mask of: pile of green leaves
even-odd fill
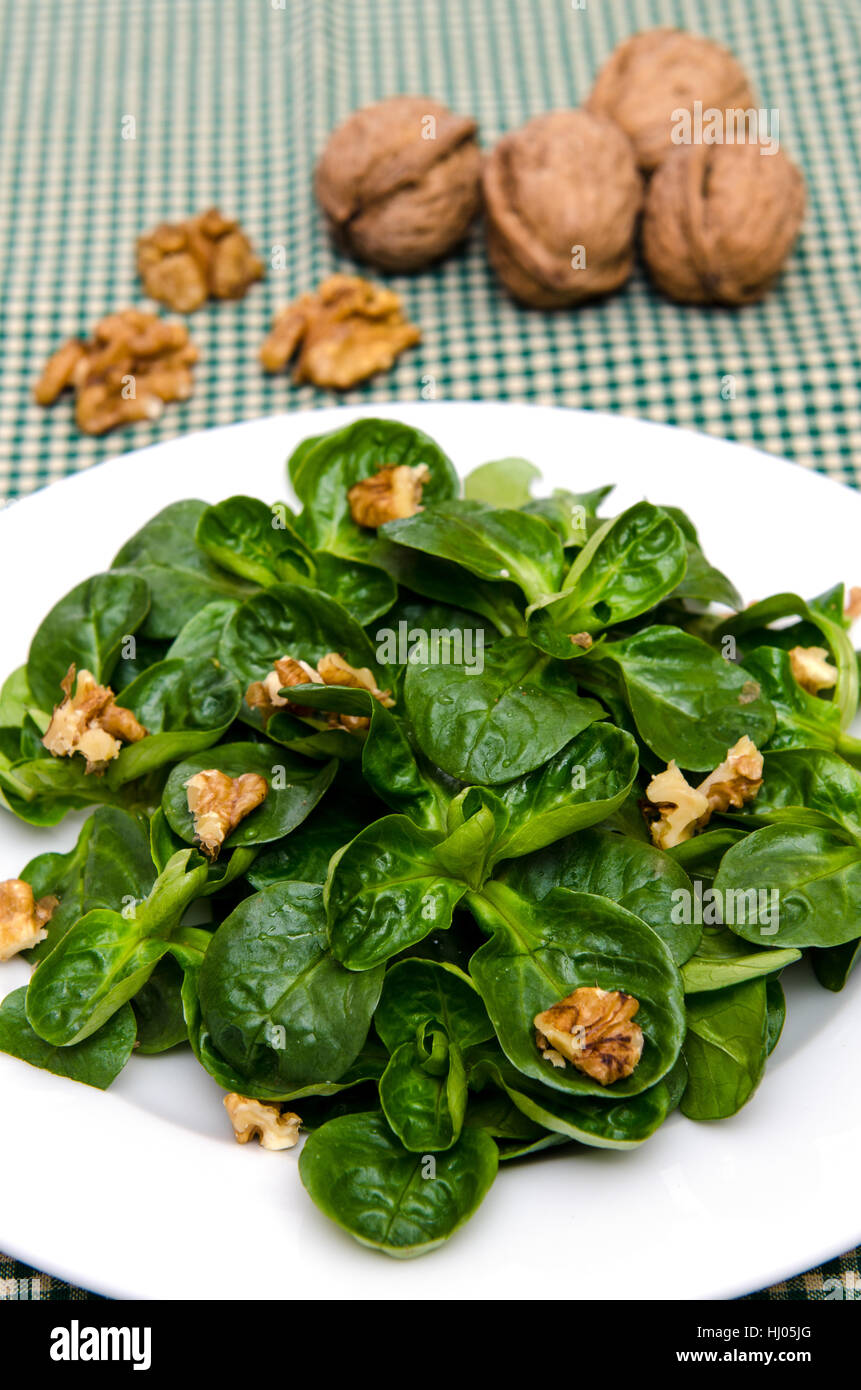
[[[0,795],[7,810],[36,825],[55,825],[68,811],[95,806],[70,853],[42,853],[21,871],[36,893],[59,898],[31,983],[0,1006],[0,1048],[34,1065],[105,1088],[132,1055],[187,1045],[219,1087],[297,1110],[309,1131],[298,1166],[313,1201],[361,1242],[399,1257],[423,1253],[443,1241],[477,1210],[502,1162],[577,1144],[625,1150],[645,1142],[675,1108],[696,1121],[732,1116],[755,1092],[784,1023],[781,971],[807,954],[826,989],[841,989],[861,947],[861,750],[847,730],[858,705],[858,666],[843,615],[842,587],[809,602],[783,593],[745,610],[731,582],[705,559],[692,521],[676,508],[641,502],[606,520],[596,514],[611,489],[531,498],[534,468],[519,459],[484,465],[461,486],[449,458],[423,433],[392,421],[366,420],[302,443],[289,460],[289,479],[302,511],[240,495],[212,506],[191,499],[169,506],[122,546],[111,569],[80,584],[44,618],[23,666],[0,691]],[[634,1073],[610,1086],[544,1060],[535,1044],[534,1015],[585,984],[634,994],[646,1045]],[[745,734],[765,751],[765,780],[756,800],[668,854],[654,848],[637,804],[651,775],[671,758],[697,781]],[[40,743],[71,662],[110,685],[150,732],[99,775],[86,775],[83,758],[52,758]],[[204,768],[263,774],[270,794],[231,834],[214,864],[197,850],[184,787]],[[243,696],[285,653],[313,664],[337,651],[395,696],[390,710],[363,690],[306,686],[265,724]],[[347,489],[388,463],[426,464],[431,473],[420,513],[370,532],[351,520]],[[792,677],[788,651],[795,645],[826,646],[839,675],[832,698],[809,696]],[[441,663],[421,637],[433,631],[468,637],[473,661]],[[752,897],[744,922],[723,921],[711,898]],[[329,711],[369,718],[366,733],[330,726]],[[779,892],[779,924],[760,905]]]

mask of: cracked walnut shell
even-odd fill
[[[487,250],[494,269],[513,296],[528,305],[545,308],[562,307],[617,289],[628,277],[633,266],[635,225],[642,201],[642,184],[627,137],[610,120],[584,110],[561,110],[537,116],[519,130],[502,137],[485,164],[483,179],[487,214]]]
[[[580,1071],[606,1086],[631,1075],[640,1060],[644,1043],[642,1029],[632,1021],[639,1008],[639,1000],[619,990],[607,991],[597,987],[579,987],[566,997],[535,1017],[536,1042],[544,1057],[555,1066],[564,1066],[568,1060]]]
[[[804,215],[805,191],[801,172],[780,148],[766,154],[766,146],[750,143],[678,146],[669,154],[653,177],[647,193],[642,230],[642,252],[651,277],[659,288],[679,302],[741,305],[760,299],[780,272],[795,243]]]
[[[211,769],[198,772],[185,783],[188,808],[193,818],[195,835],[208,858],[214,861],[228,835],[254,810],[265,800],[269,789],[264,777],[256,773],[244,773],[234,779],[220,770]]]
[[[32,948],[47,937],[46,926],[60,902],[55,896],[46,896],[36,901],[31,885],[23,880],[11,879],[0,883],[0,961],[8,960],[18,953]]]
[[[264,276],[263,262],[254,255],[250,242],[236,221],[224,217],[217,208],[212,208],[194,218],[174,224],[162,224],[139,238],[137,246],[137,267],[147,294],[179,313],[190,313],[201,307],[208,298],[237,299],[244,297],[251,285]]]
[[[587,108],[616,122],[632,142],[639,167],[647,173],[657,167],[672,147],[672,133],[678,111],[692,112],[695,101],[700,101],[704,110],[750,109],[755,99],[744,71],[730,50],[705,37],[670,28],[656,28],[633,35],[619,44],[601,69],[586,103]]]
[[[317,165],[314,188],[336,240],[352,257],[391,272],[415,271],[441,258],[464,238],[479,209],[481,155],[475,140],[477,125],[471,118],[459,116],[438,102],[423,96],[395,96],[352,113],[331,135]]]
[[[188,399],[193,387],[191,368],[198,355],[183,323],[167,321],[147,312],[131,309],[106,316],[96,324],[91,340],[69,339],[49,359],[33,391],[36,403],[50,407],[68,387],[76,392],[76,420],[80,430],[97,436],[121,425],[159,418],[166,402]]]
[[[342,390],[391,367],[400,353],[420,340],[420,330],[402,316],[400,299],[395,293],[357,277],[335,274],[320,284],[316,292],[306,293],[278,314],[259,354],[265,371],[281,371],[298,352],[293,378],[297,384],[309,381],[320,387]]]

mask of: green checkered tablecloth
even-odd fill
[[[395,92],[430,93],[477,117],[485,146],[536,113],[581,102],[599,65],[621,37],[654,24],[677,24],[730,44],[751,75],[763,106],[780,110],[780,140],[805,171],[810,206],[800,244],[778,287],[762,304],[739,311],[680,308],[659,298],[641,273],[608,301],[557,315],[520,310],[500,291],[483,255],[480,227],[463,253],[425,275],[390,279],[423,332],[422,345],[402,357],[392,372],[342,397],[361,404],[418,397],[516,399],[625,412],[750,442],[854,484],[861,440],[861,276],[857,240],[861,219],[861,5],[858,0],[165,0],[76,0],[62,4],[0,0],[0,109],[2,348],[0,372],[0,498],[19,495],[115,453],[185,432],[280,410],[331,403],[331,395],[261,374],[256,351],[276,309],[345,263],[331,248],[311,192],[313,162],[330,129],[354,107]],[[29,395],[44,359],[65,337],[86,331],[105,311],[143,302],[134,269],[135,236],[160,221],[184,217],[214,203],[241,219],[266,262],[282,262],[240,303],[207,306],[189,321],[201,354],[193,399],[167,409],[161,421],[93,440],[76,433],[68,401],[43,412]],[[857,1253],[759,1296],[790,1298],[852,1297],[861,1289]],[[0,1257],[0,1297],[70,1297],[68,1287]]]

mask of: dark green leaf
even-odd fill
[[[226,597],[243,597],[252,591],[251,585],[217,566],[195,542],[196,527],[208,504],[189,498],[172,504],[160,512],[124,544],[113,561],[112,570],[131,571],[146,581],[151,599],[150,611],[141,630],[146,638],[174,638],[195,613],[213,600]]]
[[[531,901],[540,901],[557,886],[608,898],[645,921],[665,942],[679,966],[692,955],[700,942],[701,928],[692,921],[677,921],[679,900],[693,900],[693,888],[686,872],[667,855],[650,844],[599,828],[581,831],[532,854],[505,864],[500,877],[514,891]]]
[[[329,952],[321,886],[295,882],[277,884],[244,900],[217,930],[204,959],[199,980],[200,1003],[205,1026],[217,1051],[244,1077],[271,1090],[282,1087],[297,1088],[316,1083],[337,1081],[358,1057],[366,1038],[382,984],[382,969],[351,972],[338,963]]]
[[[367,418],[304,442],[293,452],[288,464],[290,481],[305,510],[302,518],[303,530],[313,551],[324,551],[349,559],[367,560],[373,557],[376,534],[358,526],[351,518],[348,496],[349,488],[388,465],[427,466],[431,476],[422,493],[425,506],[458,495],[460,485],[453,466],[443,451],[423,432],[393,420]]]
[[[511,780],[543,764],[586,727],[604,714],[595,700],[581,698],[566,666],[538,653],[524,638],[504,638],[495,643],[484,656],[483,666],[414,664],[408,668],[405,689],[407,711],[418,743],[428,757],[450,775],[472,783],[494,784]]]
[[[750,1099],[764,1073],[768,1049],[768,1017],[765,979],[760,978],[725,989],[696,995],[687,1002],[688,1029],[684,1045],[684,1055],[688,1069],[688,1083],[681,1101],[681,1111],[692,1120],[713,1120],[734,1114]]]
[[[599,667],[610,663],[621,672],[626,697],[641,738],[665,763],[673,759],[684,769],[707,771],[717,767],[740,737],[747,734],[759,748],[765,744],[775,726],[774,710],[766,698],[755,694],[748,671],[725,660],[700,639],[670,626],[649,627],[629,638],[595,648],[595,659]],[[578,665],[578,680],[590,688],[589,657]]]
[[[563,569],[563,551],[558,535],[540,518],[503,508],[495,509],[479,502],[454,501],[441,503],[402,520],[387,523],[380,531],[387,540],[460,565],[481,580],[514,582],[531,603],[558,589]]]
[[[151,603],[147,585],[140,576],[106,573],[98,574],[78,585],[51,610],[39,627],[31,643],[27,667],[27,679],[36,704],[46,712],[63,700],[61,684],[71,664],[90,671],[99,682],[108,683],[126,639],[134,635],[146,618]]]
[[[170,946],[169,938],[189,903],[198,895],[206,879],[206,866],[190,867],[191,851],[183,851],[170,862],[144,903],[128,909],[128,915],[104,909],[91,910],[78,920],[40,964],[32,978],[27,993],[27,1018],[40,1037],[57,1047],[79,1042],[92,1034],[139,991]]]
[[[364,830],[332,861],[326,891],[326,900],[332,947],[335,956],[352,970],[368,970],[436,931],[450,927],[453,909],[466,890],[466,884],[451,877],[437,857],[436,838],[412,824],[405,816],[387,816]]]
[[[21,877],[33,887],[35,899],[54,895],[60,901],[49,922],[47,938],[33,949],[29,958],[39,961],[51,950],[80,917],[96,908],[127,910],[148,896],[156,879],[144,821],[118,808],[98,808],[82,827],[75,847],[67,853],[46,852],[31,860],[22,871]]]
[[[606,628],[635,617],[652,608],[675,589],[684,576],[687,558],[684,538],[675,522],[661,509],[642,501],[599,528],[576,558],[561,587],[562,592],[554,594],[548,589],[544,600],[529,611],[529,636],[541,649],[563,659],[581,655],[583,649],[571,644],[573,636],[580,633],[598,634]]]
[[[391,1053],[402,1044],[413,1039],[420,1028],[433,1021],[441,1024],[447,1036],[464,1050],[493,1036],[493,1029],[482,1000],[471,979],[455,966],[431,959],[412,958],[395,963],[388,970],[374,1021],[377,1033]]]
[[[401,1259],[425,1253],[439,1246],[474,1214],[493,1182],[498,1165],[497,1147],[489,1135],[479,1130],[465,1130],[457,1144],[442,1155],[428,1156],[408,1152],[393,1134],[382,1115],[367,1114],[339,1117],[312,1133],[304,1145],[299,1162],[300,1177],[317,1207],[361,1243]]]
[[[684,1033],[682,980],[667,947],[643,921],[606,899],[557,887],[536,907],[502,884],[491,883],[468,900],[478,922],[493,936],[472,958],[469,969],[484,1000],[502,1048],[516,1069],[556,1091],[613,1098],[637,1095],[664,1077],[676,1061]],[[636,997],[640,1006],[636,1020],[646,1038],[642,1057],[631,1075],[606,1087],[570,1066],[561,1071],[543,1059],[535,1041],[534,1016],[581,986],[597,986],[607,990],[620,990]]]
[[[333,762],[320,766],[267,742],[219,745],[182,762],[173,768],[164,790],[162,808],[170,828],[187,844],[195,844],[194,818],[188,808],[186,784],[195,774],[203,770],[216,769],[235,779],[245,773],[256,773],[264,777],[269,787],[265,801],[241,821],[224,842],[224,849],[268,843],[279,839],[304,821],[330,785],[338,766]]]
[[[498,796],[509,814],[508,827],[500,836],[494,849],[494,862],[523,855],[542,848],[576,831],[604,820],[624,801],[633,783],[637,768],[636,746],[630,736],[609,724],[596,723],[587,728],[542,767],[498,789]]]
[[[151,667],[125,689],[122,704],[131,710],[147,731],[147,737],[123,747],[105,775],[110,788],[117,788],[162,766],[209,747],[225,733],[238,715],[242,702],[242,692],[236,679],[212,658],[167,660]]]
[[[837,946],[857,938],[861,921],[861,849],[836,831],[808,825],[778,824],[757,830],[729,850],[724,857],[714,884],[724,903],[724,919],[736,935],[759,945],[786,947]]]
[[[127,1003],[95,1033],[73,1046],[56,1047],[44,1041],[32,1028],[25,1012],[26,988],[22,987],[7,995],[0,1006],[0,1050],[39,1068],[103,1090],[107,1089],[128,1061],[135,1042],[135,1017]]]

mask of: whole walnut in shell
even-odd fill
[[[741,305],[762,297],[783,266],[799,232],[806,204],[802,174],[781,149],[768,154],[757,144],[679,146],[659,167],[648,188],[642,231],[642,255],[657,286],[680,302]]]
[[[444,256],[465,236],[479,208],[481,155],[474,138],[478,127],[473,119],[457,115],[431,97],[395,96],[354,112],[331,136],[319,160],[315,176],[315,192],[338,242],[355,258],[393,272],[415,271]]]
[[[628,139],[612,121],[584,110],[561,110],[537,116],[520,129],[501,138],[485,165],[483,179],[487,218],[488,255],[496,271],[514,297],[530,305],[546,308],[566,306],[617,289],[629,276],[633,261],[635,227],[644,189]]]
[[[672,147],[673,112],[684,109],[692,112],[694,101],[700,101],[704,109],[749,108],[755,100],[744,70],[728,49],[705,37],[670,28],[656,28],[638,33],[619,44],[601,69],[585,106],[614,120],[632,140],[639,165],[646,172],[653,170]]]

